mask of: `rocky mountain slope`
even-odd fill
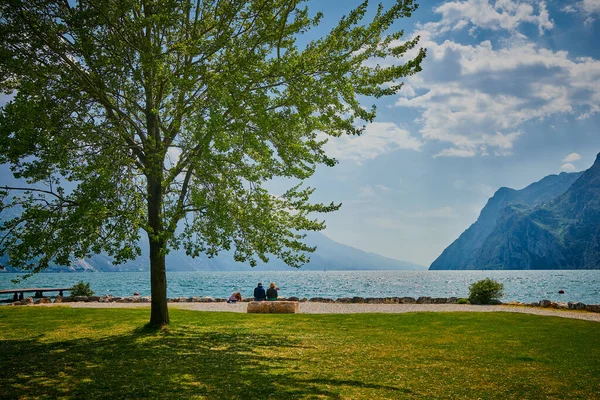
[[[567,190],[583,173],[579,173],[562,173],[558,175],[551,175],[520,190],[503,187],[498,190],[482,210],[478,219],[433,262],[430,268],[432,270],[457,269],[481,269],[476,266],[467,265],[473,253],[479,249],[495,228],[499,217],[508,205],[517,205],[533,207],[553,199]]]
[[[485,206],[476,222],[470,227],[432,263],[430,270],[453,269],[585,269],[600,268],[600,159],[600,155],[590,169],[582,173],[551,175],[521,190],[500,188]]]

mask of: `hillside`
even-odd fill
[[[554,199],[568,190],[570,186],[582,176],[584,172],[572,173],[563,173],[556,175],[550,175],[520,190],[503,187],[498,189],[482,210],[478,219],[431,264],[430,270],[477,269],[481,269],[476,260],[474,254],[479,251],[490,234],[496,229],[499,222],[507,217],[503,214],[508,206],[517,204],[520,209],[534,207]]]
[[[317,246],[316,252],[311,255],[311,262],[301,267],[304,270],[422,270],[427,267],[412,263],[389,258],[373,253],[363,251],[334,241],[321,233],[311,232],[305,241],[312,246]],[[207,270],[211,271],[286,270],[291,269],[281,261],[272,257],[268,264],[260,263],[252,269],[247,263],[238,263],[233,260],[233,252],[224,252],[212,259],[205,256],[194,258],[188,257],[184,251],[172,251],[166,256],[167,271],[194,271]],[[112,272],[125,271],[147,271],[149,266],[147,243],[143,240],[140,244],[142,251],[142,256],[134,260],[121,265],[114,265],[109,257],[102,255],[95,255],[88,259],[82,260],[75,260],[70,267],[52,266],[48,268],[47,272],[90,271]],[[7,268],[5,272],[17,272],[13,269]]]
[[[548,202],[535,207],[510,206],[502,212],[494,229],[485,240],[479,249],[472,254],[466,264],[468,267],[482,269],[600,269],[600,153],[594,165],[580,176],[567,191]]]

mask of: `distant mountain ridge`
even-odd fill
[[[312,246],[317,246],[317,252],[310,254],[311,262],[301,267],[302,270],[423,270],[427,268],[414,263],[392,259],[339,243],[318,232],[310,232],[305,241]],[[211,259],[203,255],[196,258],[192,258],[186,255],[184,251],[172,250],[166,257],[167,271],[257,271],[290,270],[291,268],[278,259],[272,257],[268,264],[260,263],[252,269],[247,263],[234,262],[232,251],[219,253],[220,255]],[[111,272],[142,271],[149,271],[148,246],[146,240],[141,240],[140,245],[143,254],[136,259],[120,265],[113,265],[111,258],[104,255],[95,255],[85,260],[74,260],[70,267],[51,265],[46,272],[65,272],[88,271]],[[8,267],[5,272],[20,272]]]
[[[585,172],[551,175],[521,190],[501,188],[489,200],[476,221],[431,264],[430,270],[456,269],[460,270],[479,269],[596,269],[600,267],[600,153],[593,166]]]

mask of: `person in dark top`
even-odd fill
[[[278,296],[278,292],[279,288],[273,283],[271,283],[269,288],[266,293],[267,300],[272,301],[276,301]]]
[[[266,295],[265,290],[262,285],[262,283],[258,283],[257,287],[254,290],[254,300],[257,301],[262,301],[266,300]]]

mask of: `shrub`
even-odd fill
[[[80,281],[72,287],[71,292],[70,290],[71,296],[91,296],[95,293],[91,290],[90,285],[90,283],[85,283],[82,281]]]
[[[504,286],[503,284],[489,278],[486,278],[470,285],[469,290],[470,290],[469,301],[473,304],[490,304],[494,303],[497,304],[499,300],[504,294]]]
[[[469,300],[466,298],[460,298],[458,299],[457,299],[456,303],[459,304],[469,304]]]

